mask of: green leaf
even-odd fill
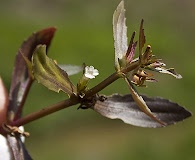
[[[113,33],[114,39],[115,57],[115,67],[118,71],[120,69],[120,65],[118,61],[119,60],[120,60],[124,57],[126,53],[128,48],[127,37],[127,30],[125,14],[124,3],[124,1],[122,0],[115,11],[113,15]]]
[[[140,109],[141,110],[147,115],[152,118],[152,119],[156,121],[160,124],[162,125],[166,125],[167,124],[163,122],[154,115],[149,108],[142,97],[137,93],[135,89],[134,89],[132,84],[128,78],[125,78],[126,81],[129,87],[132,97]]]
[[[51,59],[46,55],[46,46],[44,45],[38,45],[34,52],[32,59],[32,71],[34,76],[37,81],[49,89],[53,91],[58,92],[61,90],[66,93],[70,96],[72,94],[76,92],[76,90],[75,88],[69,79],[68,74],[63,70]]]

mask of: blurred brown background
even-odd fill
[[[81,159],[88,160],[116,160],[120,159],[127,160],[131,159],[140,160],[149,160],[153,159],[164,160],[170,160],[174,159],[181,160],[193,160],[195,157],[195,133],[194,124],[195,120],[193,117],[176,125],[165,128],[157,129],[153,129],[141,128],[128,125],[119,120],[113,120],[107,119],[90,110],[77,110],[78,105],[70,108],[63,110],[26,125],[25,129],[31,133],[31,137],[26,139],[26,145],[33,158],[42,160],[63,159],[77,160]],[[100,75],[94,80],[89,82],[91,87],[105,78],[114,71],[114,55],[112,29],[112,15],[120,0],[98,0],[84,0],[80,1],[72,0],[18,0],[14,1],[8,0],[1,0],[0,5],[0,74],[8,88],[9,88],[14,59],[17,51],[24,39],[31,35],[32,32],[48,27],[53,26],[57,26],[57,31],[49,51],[49,56],[60,63],[81,65],[84,61],[87,65],[92,65],[99,69]],[[125,0],[125,5],[129,38],[133,30],[138,32],[141,19],[145,20],[145,29],[147,44],[152,45],[153,53],[164,60],[168,67],[175,67],[178,72],[183,75],[183,79],[177,80],[170,76],[157,74],[158,83],[148,84],[148,88],[140,88],[139,91],[150,96],[159,96],[170,99],[186,107],[193,112],[195,112],[193,101],[194,96],[195,64],[194,48],[195,22],[195,1],[191,0],[178,0],[160,1],[150,0],[146,1],[140,0],[135,1]],[[27,99],[25,106],[24,115],[33,112],[67,98],[63,93],[57,94],[40,85],[35,82]],[[120,80],[101,92],[108,95],[117,92],[124,94],[129,93],[127,86],[122,80]],[[70,77],[75,84],[81,75],[81,74]]]

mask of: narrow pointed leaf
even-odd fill
[[[122,59],[125,55],[127,51],[128,47],[127,40],[127,30],[125,14],[124,3],[124,1],[122,0],[115,11],[113,15],[113,33],[114,39],[115,57],[115,68],[118,70],[120,67],[118,61],[118,60]]]
[[[83,71],[83,66],[69,65],[63,65],[59,64],[59,67],[65,71],[69,76],[72,75],[74,75],[82,71]]]
[[[133,86],[130,81],[126,78],[125,79],[128,85],[133,98],[136,103],[140,109],[141,110],[147,115],[151,118],[157,122],[162,125],[166,125],[166,124],[155,116],[151,111],[143,99],[136,91],[133,87]]]
[[[163,125],[162,125],[148,116],[143,112],[140,110],[133,98],[130,94],[124,96],[116,94],[116,95],[109,96],[105,101],[100,101],[98,100],[92,109],[97,112],[101,114],[103,116],[112,119],[120,119],[126,123],[129,124],[136,126],[143,127],[155,128],[159,127],[163,127]],[[168,125],[174,124],[187,118],[191,116],[191,113],[181,106],[176,103],[170,101],[166,99],[160,98],[159,97],[149,98],[145,96],[141,95],[149,108],[154,115],[159,119],[164,122]]]
[[[38,82],[42,84],[49,89],[55,91],[55,92],[59,92],[61,90],[69,95],[70,95],[76,92],[75,90],[76,90],[75,88],[69,79],[68,74],[63,70],[51,59],[46,55],[46,46],[44,45],[39,45],[35,50],[33,55],[32,62],[32,68],[33,74],[35,78]]]
[[[181,75],[176,72],[174,68],[167,69],[162,67],[157,67],[153,69],[152,70],[162,73],[169,74],[173,76],[178,79],[181,79],[183,77]]]
[[[135,54],[137,43],[138,42],[136,42],[132,44],[131,50],[128,55],[127,60],[128,62],[132,62],[133,58]]]
[[[133,32],[130,42],[128,48],[126,55],[128,62],[131,62],[132,61],[135,54],[135,50],[137,45],[137,41],[135,42],[134,43],[135,32]]]
[[[22,142],[20,137],[18,136],[14,137],[10,135],[7,135],[7,138],[8,142],[10,145],[11,150],[13,154],[14,160],[32,160],[32,159],[25,147],[24,143]]]
[[[139,38],[139,57],[141,60],[142,54],[142,50],[144,46],[146,41],[144,31],[143,24],[144,20],[142,19],[140,27]]]
[[[38,44],[43,44],[47,45],[47,49],[49,46],[56,30],[55,28],[51,27],[52,28],[48,28],[44,29],[32,34],[28,39],[23,42],[16,56],[14,67],[12,75],[12,79],[10,89],[9,96],[10,104],[9,102],[8,112],[8,116],[9,120],[17,119],[17,117],[20,117],[22,109],[24,103],[29,90],[32,83],[32,79],[29,75],[27,66],[21,54],[21,50],[25,57],[27,57],[30,61],[34,50]]]

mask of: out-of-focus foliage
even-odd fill
[[[147,129],[134,127],[124,124],[120,121],[115,121],[109,120],[89,110],[76,110],[77,106],[54,114],[27,125],[25,129],[31,133],[31,137],[26,140],[26,145],[30,153],[34,159],[52,159],[56,158],[67,159],[138,159],[168,159],[174,159],[181,160],[194,158],[195,134],[194,124],[195,120],[191,118],[182,123],[162,129]],[[0,42],[0,74],[9,89],[11,73],[16,52],[24,38],[34,31],[51,26],[56,26],[58,29],[51,45],[49,52],[49,56],[56,59],[59,64],[71,64],[80,65],[84,62],[88,65],[93,65],[99,70],[100,74],[95,80],[90,82],[91,86],[107,76],[111,72],[113,72],[114,56],[112,30],[112,16],[115,9],[119,2],[118,0],[106,1],[85,0],[81,1],[64,0],[48,1],[43,0],[15,1],[4,0],[0,2],[0,18],[1,22],[0,31],[1,35]],[[151,96],[159,96],[170,99],[186,107],[193,112],[195,112],[193,104],[195,75],[193,72],[194,67],[193,36],[195,26],[194,17],[195,13],[194,8],[195,2],[190,0],[182,1],[171,0],[169,1],[130,1],[126,0],[125,4],[127,20],[128,32],[130,34],[139,27],[140,20],[144,17],[145,23],[145,32],[147,36],[147,43],[151,44],[153,52],[157,56],[162,58],[168,67],[173,65],[184,78],[180,80],[176,80],[172,77],[159,74],[155,76],[159,82],[156,84],[146,84],[150,87],[139,89],[139,93],[145,93]],[[37,110],[63,99],[67,97],[62,93],[57,94],[49,91],[44,87],[34,83],[27,100],[24,114]],[[106,89],[103,93],[108,94],[121,90],[121,93],[130,93],[126,84],[119,80]],[[70,77],[75,83],[81,75]]]

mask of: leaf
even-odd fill
[[[70,75],[74,75],[82,71],[83,71],[83,66],[69,65],[59,65],[61,64],[57,65],[63,70],[70,76]]]
[[[128,49],[126,53],[127,61],[130,62],[132,61],[135,54],[135,50],[137,45],[137,41],[135,42],[134,43],[135,32],[133,32],[131,39],[129,44]]]
[[[92,109],[97,112],[101,114],[103,116],[112,119],[120,119],[124,122],[135,126],[152,128],[163,127],[163,126],[156,121],[152,119],[139,109],[139,108],[133,98],[132,95],[128,94],[123,96],[121,95],[116,94],[116,95],[109,96],[105,101],[100,101],[98,100]],[[184,108],[176,103],[170,101],[166,99],[160,98],[159,97],[149,98],[145,96],[142,95],[143,98],[147,105],[151,111],[157,118],[166,123],[166,125],[170,125],[183,120],[186,118],[190,117],[192,114]]]
[[[32,64],[30,60],[26,57],[25,56],[22,52],[21,50],[21,54],[25,61],[28,68],[28,72],[31,79],[32,78],[33,81],[34,79],[34,77],[32,73]]]
[[[151,118],[157,122],[162,125],[166,125],[166,124],[155,116],[148,107],[144,100],[143,99],[136,91],[133,87],[133,86],[129,80],[127,79],[129,78],[125,78],[125,79],[128,84],[132,97],[140,109],[141,110],[147,115]]]
[[[21,52],[22,50],[23,55],[29,59],[30,61],[35,47],[39,44],[46,44],[48,49],[49,47],[52,39],[56,30],[55,28],[51,27],[52,28],[48,28],[44,29],[32,34],[28,39],[23,42],[16,56],[15,61],[14,67],[12,75],[12,79],[10,88],[9,97],[9,102],[8,111],[7,115],[8,121],[14,121],[12,120],[17,119],[22,116],[21,115],[22,109],[26,99],[28,93],[30,88],[33,81],[31,77],[30,77],[28,73],[28,69],[26,63],[22,57]],[[16,137],[12,137],[8,135],[8,137],[9,145],[14,154],[14,156],[15,160],[20,160],[24,159],[26,160],[30,160],[32,159],[27,152],[23,143]]]
[[[76,89],[75,88],[69,79],[68,74],[63,70],[51,59],[46,55],[46,46],[44,45],[38,45],[34,52],[32,59],[32,71],[34,76],[37,81],[49,89],[53,91],[58,92],[61,90],[66,93],[70,96],[71,94],[76,93]]]
[[[142,18],[141,22],[139,36],[139,57],[141,60],[142,56],[142,50],[145,44],[146,40],[144,32],[143,25],[144,20]]]
[[[127,42],[127,30],[125,14],[124,3],[124,1],[122,0],[115,11],[113,15],[113,33],[114,39],[115,57],[115,67],[118,71],[120,68],[120,64],[119,66],[118,60],[122,59],[125,55],[127,51],[128,47]]]
[[[28,73],[28,69],[24,60],[20,52],[22,51],[23,54],[30,60],[31,60],[32,55],[35,48],[38,44],[43,44],[47,45],[47,49],[49,46],[56,30],[55,28],[51,27],[52,28],[48,28],[44,29],[32,34],[28,39],[23,42],[16,56],[14,67],[12,75],[12,79],[10,89],[9,95],[9,99],[8,116],[9,121],[11,121],[15,118],[16,119],[21,116],[21,114],[22,108],[29,90],[32,83],[32,79],[29,75]]]
[[[174,68],[167,69],[162,67],[157,67],[153,69],[152,70],[162,73],[169,74],[173,76],[178,79],[181,79],[183,77],[181,75],[176,72]]]
[[[32,160],[32,159],[25,147],[24,143],[22,142],[20,137],[18,136],[14,137],[8,134],[7,137],[8,142],[13,153],[14,160]]]

